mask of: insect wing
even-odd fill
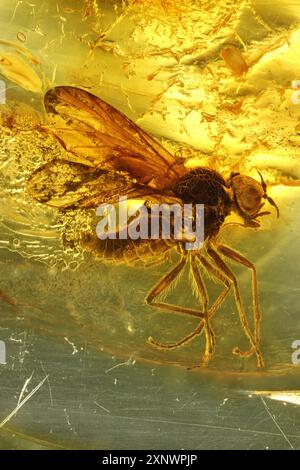
[[[168,202],[172,203],[181,201],[173,197],[164,195],[164,194],[147,186],[139,185],[133,182],[131,178],[124,173],[112,171],[106,171],[63,160],[56,159],[43,165],[32,174],[27,183],[27,189],[30,195],[40,202],[59,209],[82,208],[93,208],[103,203],[111,204],[118,202],[120,196],[125,196],[129,199],[141,199],[150,203],[155,203]]]
[[[129,191],[134,189],[135,185],[127,175],[114,172],[108,172],[89,167],[79,164],[56,159],[44,165],[36,170],[31,176],[27,184],[27,189],[30,195],[40,202],[60,209],[79,208],[86,208],[95,207],[104,202],[115,202],[118,198],[120,194],[125,194]]]
[[[171,188],[186,171],[184,165],[178,163],[176,159],[157,142],[145,132],[138,127],[123,114],[97,97],[81,89],[61,86],[48,91],[45,97],[45,106],[51,127],[51,131],[62,145],[73,155],[71,159],[75,162],[88,166],[105,169],[124,171],[139,182],[159,190]]]

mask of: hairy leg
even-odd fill
[[[208,309],[209,298],[199,270],[197,265],[197,261],[196,255],[192,255],[191,260],[191,266],[193,275],[197,288],[199,296],[201,300],[203,306],[204,322],[205,340],[206,340],[205,346],[205,350],[203,358],[204,362],[208,363],[213,353],[215,345],[215,337],[210,325]]]
[[[221,282],[225,287],[220,294],[212,306],[208,311],[208,318],[211,319],[217,311],[218,311],[229,292],[231,287],[231,284],[225,276],[208,261],[205,257],[201,255],[197,255],[197,257],[208,273],[212,275],[215,279]],[[174,343],[169,343],[167,344],[159,342],[155,340],[151,337],[148,338],[148,342],[155,347],[159,349],[166,350],[171,350],[176,349],[186,344],[192,340],[196,337],[200,335],[205,327],[205,322],[203,318],[202,318],[197,326],[191,333],[184,337],[180,340]],[[179,312],[182,313],[190,313],[188,312]]]
[[[161,278],[157,285],[153,288],[144,301],[148,304],[154,307],[169,311],[188,314],[194,316],[198,318],[202,318],[203,314],[198,310],[190,308],[184,307],[179,306],[174,304],[170,304],[165,302],[155,301],[155,298],[167,289],[168,289],[182,271],[186,264],[187,258],[185,255],[180,261],[174,268]]]
[[[234,353],[246,357],[251,355],[254,353],[256,354],[258,367],[264,367],[264,362],[261,353],[257,344],[256,343],[256,339],[253,335],[250,329],[247,318],[245,313],[237,280],[235,275],[225,263],[219,254],[216,249],[209,245],[207,248],[207,253],[213,260],[217,267],[232,283],[235,295],[236,303],[241,323],[244,331],[249,340],[252,348],[248,351],[243,352],[238,348],[234,348]]]
[[[253,311],[255,326],[255,336],[256,344],[259,345],[260,339],[260,327],[261,315],[259,301],[257,276],[256,269],[253,263],[249,261],[249,260],[239,253],[231,248],[225,245],[218,245],[218,251],[222,253],[225,256],[231,259],[236,262],[245,266],[251,270],[252,274],[252,291],[253,307]]]

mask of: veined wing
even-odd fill
[[[109,172],[92,168],[79,164],[56,159],[44,165],[36,170],[31,176],[27,184],[27,189],[30,195],[40,202],[57,208],[64,209],[79,207],[85,208],[94,207],[103,202],[117,200],[119,194],[125,193],[134,188],[135,186],[131,179],[127,175],[114,172]]]
[[[45,106],[51,127],[51,131],[62,145],[73,155],[72,161],[100,169],[114,170],[126,172],[140,183],[145,184],[152,188],[160,190],[171,188],[186,171],[184,165],[180,163],[156,141],[132,122],[123,114],[97,97],[81,89],[70,87],[60,86],[48,91],[45,97]]]
[[[119,196],[125,196],[129,199],[141,199],[151,202],[182,202],[171,196],[167,196],[162,193],[147,186],[137,184],[125,173],[103,170],[77,163],[56,159],[38,168],[31,176],[27,184],[27,189],[30,195],[40,202],[60,209],[81,208],[92,208],[97,206],[102,203],[115,203],[119,200]]]

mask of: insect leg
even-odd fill
[[[251,270],[252,274],[252,288],[253,308],[255,327],[255,338],[257,346],[259,345],[260,341],[260,329],[261,315],[259,301],[257,276],[256,269],[253,263],[249,261],[249,260],[239,253],[231,248],[225,245],[218,245],[218,251],[222,253],[225,256],[245,266]]]
[[[213,353],[215,345],[215,337],[209,321],[208,305],[209,301],[207,292],[197,265],[197,259],[195,255],[192,255],[191,260],[191,266],[194,279],[195,280],[198,292],[203,305],[204,312],[204,327],[206,343],[205,348],[205,352],[203,358],[204,362],[208,363]]]
[[[202,256],[198,256],[200,260],[207,270],[209,272],[218,279],[224,284],[225,284],[225,288],[220,294],[208,312],[208,318],[210,319],[216,312],[220,307],[225,298],[230,290],[231,286],[230,282],[225,278],[223,274],[219,273],[217,269],[209,263],[206,259],[202,261]],[[148,342],[155,347],[159,349],[165,350],[169,350],[176,349],[184,345],[192,340],[192,339],[201,334],[205,326],[204,318],[202,319],[199,324],[195,329],[195,330],[180,340],[174,343],[165,344],[159,342],[155,340],[151,337],[148,338]],[[189,313],[188,311],[183,313]],[[199,317],[199,311],[197,315]]]
[[[195,309],[180,306],[158,301],[154,301],[155,298],[168,288],[181,272],[185,266],[187,259],[185,255],[178,264],[170,271],[166,275],[162,277],[158,283],[151,291],[146,298],[145,302],[150,305],[164,310],[181,313],[185,313],[194,316],[198,318],[202,318],[203,314],[199,311]]]
[[[264,363],[262,355],[256,343],[256,340],[253,335],[250,329],[246,316],[239,289],[237,280],[234,274],[224,262],[221,257],[215,249],[210,245],[207,248],[207,252],[209,256],[213,259],[216,265],[232,283],[235,295],[236,303],[241,323],[243,327],[245,333],[249,340],[252,347],[249,351],[244,352],[237,348],[234,349],[233,352],[238,355],[246,357],[251,355],[255,352],[257,359],[257,363],[258,367],[264,367]]]
[[[204,322],[201,320],[198,326],[189,334],[180,340],[174,343],[169,343],[169,344],[157,342],[154,338],[150,336],[148,339],[148,343],[155,347],[155,348],[163,350],[169,350],[176,349],[186,344],[192,340],[192,339],[201,334],[204,327]]]
[[[206,269],[207,273],[212,275],[215,279],[221,282],[225,287],[223,291],[222,291],[209,311],[209,318],[211,318],[218,310],[228,294],[231,288],[231,284],[229,280],[225,277],[223,273],[216,268],[204,255],[198,253],[197,257],[201,263],[202,266]]]

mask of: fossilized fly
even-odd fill
[[[114,239],[100,240],[92,233],[82,241],[87,248],[105,260],[112,260],[119,263],[141,263],[146,266],[152,261],[164,261],[168,253],[175,247],[181,257],[168,273],[163,276],[146,297],[146,303],[159,309],[189,315],[199,319],[196,328],[188,335],[174,343],[164,344],[149,337],[149,342],[155,347],[161,349],[173,349],[182,346],[201,334],[205,334],[204,364],[208,363],[213,354],[216,343],[211,321],[229,293],[233,291],[237,310],[243,330],[250,343],[249,349],[245,351],[235,346],[233,353],[243,357],[256,356],[257,366],[263,368],[264,362],[260,347],[260,322],[261,318],[255,265],[241,254],[220,241],[218,236],[227,216],[234,212],[239,215],[244,226],[260,227],[259,218],[271,212],[261,210],[266,201],[279,212],[275,202],[267,195],[267,187],[260,173],[258,181],[252,177],[233,172],[226,178],[212,168],[200,167],[189,170],[180,159],[173,156],[154,139],[115,108],[85,90],[61,85],[46,92],[44,103],[48,118],[48,129],[67,151],[67,157],[57,158],[37,169],[28,182],[29,193],[39,201],[65,211],[76,208],[85,209],[95,208],[101,203],[115,203],[120,194],[132,199],[142,199],[148,208],[155,202],[204,204],[204,222],[205,238],[204,245],[200,250],[186,251],[183,241],[172,239],[127,240]],[[170,304],[160,299],[184,269],[189,264],[200,302],[199,309]],[[252,289],[254,329],[249,325],[236,276],[226,263],[226,258],[250,269],[252,273]],[[210,305],[207,289],[203,279],[203,272],[224,286],[216,301]]]

